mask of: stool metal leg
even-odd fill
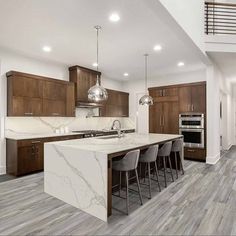
[[[126,176],[126,201],[127,215],[129,215],[129,180],[128,171],[125,172]]]
[[[165,189],[167,187],[167,183],[166,174],[166,157],[163,157],[164,173],[165,185]]]
[[[158,186],[159,188],[160,193],[161,191],[161,189],[158,176],[158,171],[157,164],[155,161],[155,171],[157,179]]]
[[[149,187],[149,192],[150,200],[152,198],[151,193],[151,182],[150,169],[150,161],[148,164],[148,173]]]
[[[135,170],[136,178],[137,182],[139,195],[141,204],[142,206],[143,204],[141,192],[139,181],[137,170],[136,168]]]
[[[174,182],[173,171],[172,170],[172,166],[170,158],[170,156],[168,156],[168,160],[171,172],[172,181]]]
[[[119,190],[119,196],[121,196],[121,192],[122,184],[122,172],[120,170],[120,177]]]
[[[182,175],[184,175],[184,170],[182,160],[179,152],[180,165],[182,171]]]
[[[178,180],[178,174],[177,161],[177,154],[178,153],[174,152],[175,157],[175,161],[176,171],[176,177]]]

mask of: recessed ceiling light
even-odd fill
[[[124,76],[127,77],[130,75],[128,73],[124,73]]]
[[[97,64],[96,62],[92,64],[94,66],[92,67],[97,67],[98,66],[98,62]]]
[[[178,67],[182,67],[186,64],[183,62],[178,62],[177,66],[178,64]]]
[[[155,50],[153,51],[161,51],[162,50],[162,46],[160,45],[155,45],[153,49]]]
[[[120,20],[120,16],[116,13],[112,13],[109,18],[110,20],[110,21],[114,22],[118,22]]]
[[[47,46],[45,46],[42,48],[44,52],[51,52],[52,48],[51,50],[51,47]]]

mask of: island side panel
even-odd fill
[[[107,221],[107,193],[108,185],[107,160],[107,155],[102,153],[78,149],[78,148],[71,146],[61,146],[54,143],[47,143],[44,148],[44,191],[49,194],[75,207],[104,221]]]

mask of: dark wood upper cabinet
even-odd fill
[[[75,114],[74,83],[54,79],[35,75],[18,72],[14,71],[7,72],[7,102],[8,116],[74,116]]]
[[[127,93],[114,90],[107,89],[108,95],[108,99],[107,101],[102,103],[103,106],[100,109],[100,116],[103,117],[128,117],[129,115],[129,94]]]
[[[200,84],[202,85],[198,85],[192,86],[191,90],[192,98],[192,111],[194,112],[205,113],[206,111],[206,85],[204,84]]]
[[[100,81],[101,72],[99,72],[89,69],[79,66],[74,66],[69,68],[69,73],[70,81],[75,83],[75,94],[76,102],[89,102],[88,99],[88,91],[91,87],[95,85],[97,80],[97,76],[98,76]]]
[[[179,90],[179,101],[180,99],[179,107],[180,113],[189,112],[191,111],[191,105],[192,101],[191,92],[191,87],[189,86],[183,86],[185,87],[180,87]]]
[[[179,105],[180,113],[188,112],[205,113],[206,111],[206,85],[207,84],[204,82],[199,83],[186,85],[182,87],[179,88],[179,97],[180,101]]]
[[[54,100],[65,101],[66,99],[66,89],[67,85],[63,83],[63,84],[59,82],[51,81],[44,81],[43,86],[43,98],[48,99]]]

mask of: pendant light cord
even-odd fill
[[[98,68],[99,64],[98,59],[99,61],[99,31],[101,28],[102,27],[98,25],[96,26],[95,27],[95,28],[97,32],[97,63],[96,61],[97,65],[96,68],[97,68],[97,72],[98,72]],[[100,85],[100,83],[98,73],[97,74],[97,84]]]
[[[145,57],[145,91],[147,94],[147,64],[148,56],[150,55],[146,54],[144,55]]]

